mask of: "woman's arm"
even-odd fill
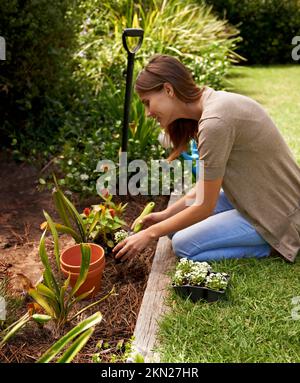
[[[182,197],[177,201],[164,210],[164,211],[166,218],[167,218],[171,217],[179,212],[180,212],[186,208],[191,205],[196,196],[196,186],[190,190],[187,194]]]
[[[158,223],[167,219],[171,217],[179,212],[183,210],[187,207],[190,206],[195,199],[196,193],[196,189],[195,187],[192,189],[185,195],[173,204],[167,208],[159,212],[157,212],[151,213],[145,216],[142,220],[138,217],[133,223],[131,226],[132,231],[138,222],[143,224],[144,225],[152,225]]]
[[[178,201],[173,211],[169,210],[174,214],[165,220],[154,225],[145,230],[144,232],[148,232],[151,238],[156,239],[167,234],[181,230],[205,219],[211,215],[216,205],[219,195],[222,183],[222,178],[211,181],[198,181],[195,188],[189,193]],[[195,199],[191,206],[186,206],[188,199]]]
[[[195,202],[189,207],[182,205],[183,197],[178,203],[174,211],[181,206],[183,210],[178,212],[174,215],[141,231],[134,235],[128,237],[123,241],[116,245],[112,252],[116,254],[115,258],[122,258],[122,261],[135,255],[146,247],[150,241],[173,232],[181,230],[210,216],[215,208],[221,187],[222,180],[221,178],[213,181],[203,181],[199,180],[196,185],[195,194]]]

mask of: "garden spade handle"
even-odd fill
[[[133,71],[135,54],[141,46],[143,39],[144,31],[141,29],[130,28],[126,28],[123,32],[122,37],[123,45],[128,53],[128,59],[126,77],[126,88],[124,110],[123,128],[122,141],[122,152],[127,152],[128,131],[129,117],[132,88]],[[128,48],[126,37],[139,37],[139,40],[136,46],[131,50]]]

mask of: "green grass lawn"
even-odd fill
[[[257,67],[237,67],[232,70],[227,81],[227,88],[232,91],[246,95],[261,103],[269,113],[286,140],[300,165],[300,70],[300,65],[277,65],[279,66]]]
[[[300,296],[300,258],[293,264],[286,263],[281,257],[271,257],[260,260],[251,259],[237,260],[225,260],[212,265],[215,270],[228,272],[231,276],[227,300],[212,303],[200,302],[195,304],[180,298],[171,291],[167,303],[170,308],[169,313],[165,315],[160,324],[158,349],[162,362],[300,362],[300,320],[297,320],[297,311],[300,318],[300,304],[294,305],[291,298]],[[228,89],[252,97],[262,104],[270,114],[286,140],[300,165],[300,66],[289,66],[253,67],[234,68],[228,80]]]

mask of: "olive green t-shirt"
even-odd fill
[[[300,248],[300,169],[295,160],[292,153],[272,120],[260,104],[246,96],[224,91],[216,91],[209,87],[205,87],[202,97],[203,111],[199,124],[198,133],[198,141],[199,159],[203,161],[200,172],[201,179],[211,180],[223,177],[222,188],[231,203],[255,228],[264,239],[287,260],[293,262]]]

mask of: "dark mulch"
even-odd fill
[[[21,304],[8,314],[16,319],[25,312],[27,303],[31,301],[26,292],[28,286],[37,282],[41,275],[42,269],[38,254],[38,244],[41,236],[40,223],[44,221],[42,210],[44,209],[55,216],[51,193],[46,190],[42,192],[37,191],[38,181],[38,172],[34,167],[26,164],[17,164],[12,161],[3,159],[0,163],[0,178],[1,182],[0,197],[0,283],[4,276],[9,278],[8,290],[9,294],[22,299]],[[97,306],[90,309],[76,319],[72,326],[94,312],[100,310],[103,316],[103,320],[96,328],[91,339],[74,361],[78,363],[91,362],[94,354],[99,352],[102,362],[111,361],[111,356],[116,355],[116,361],[121,360],[125,344],[132,337],[155,251],[156,243],[152,243],[144,252],[128,262],[117,264],[111,255],[107,254],[102,283],[102,290],[91,300],[78,304],[77,309],[104,296],[115,286],[116,295],[112,295]],[[0,351],[0,362],[33,362],[48,348],[57,340],[57,335],[47,325],[42,329],[33,323],[28,325]],[[124,217],[129,226],[140,213],[150,198],[146,196],[115,197],[116,202],[129,202]],[[164,209],[169,201],[167,196],[159,196],[155,198],[155,212]],[[83,202],[81,207],[94,203],[101,203],[100,198],[93,198]],[[62,247],[69,243],[70,239],[62,236],[61,241]],[[52,246],[51,239],[47,238],[47,249],[51,252]],[[68,325],[62,332],[69,331]],[[97,347],[101,343],[106,346]]]

